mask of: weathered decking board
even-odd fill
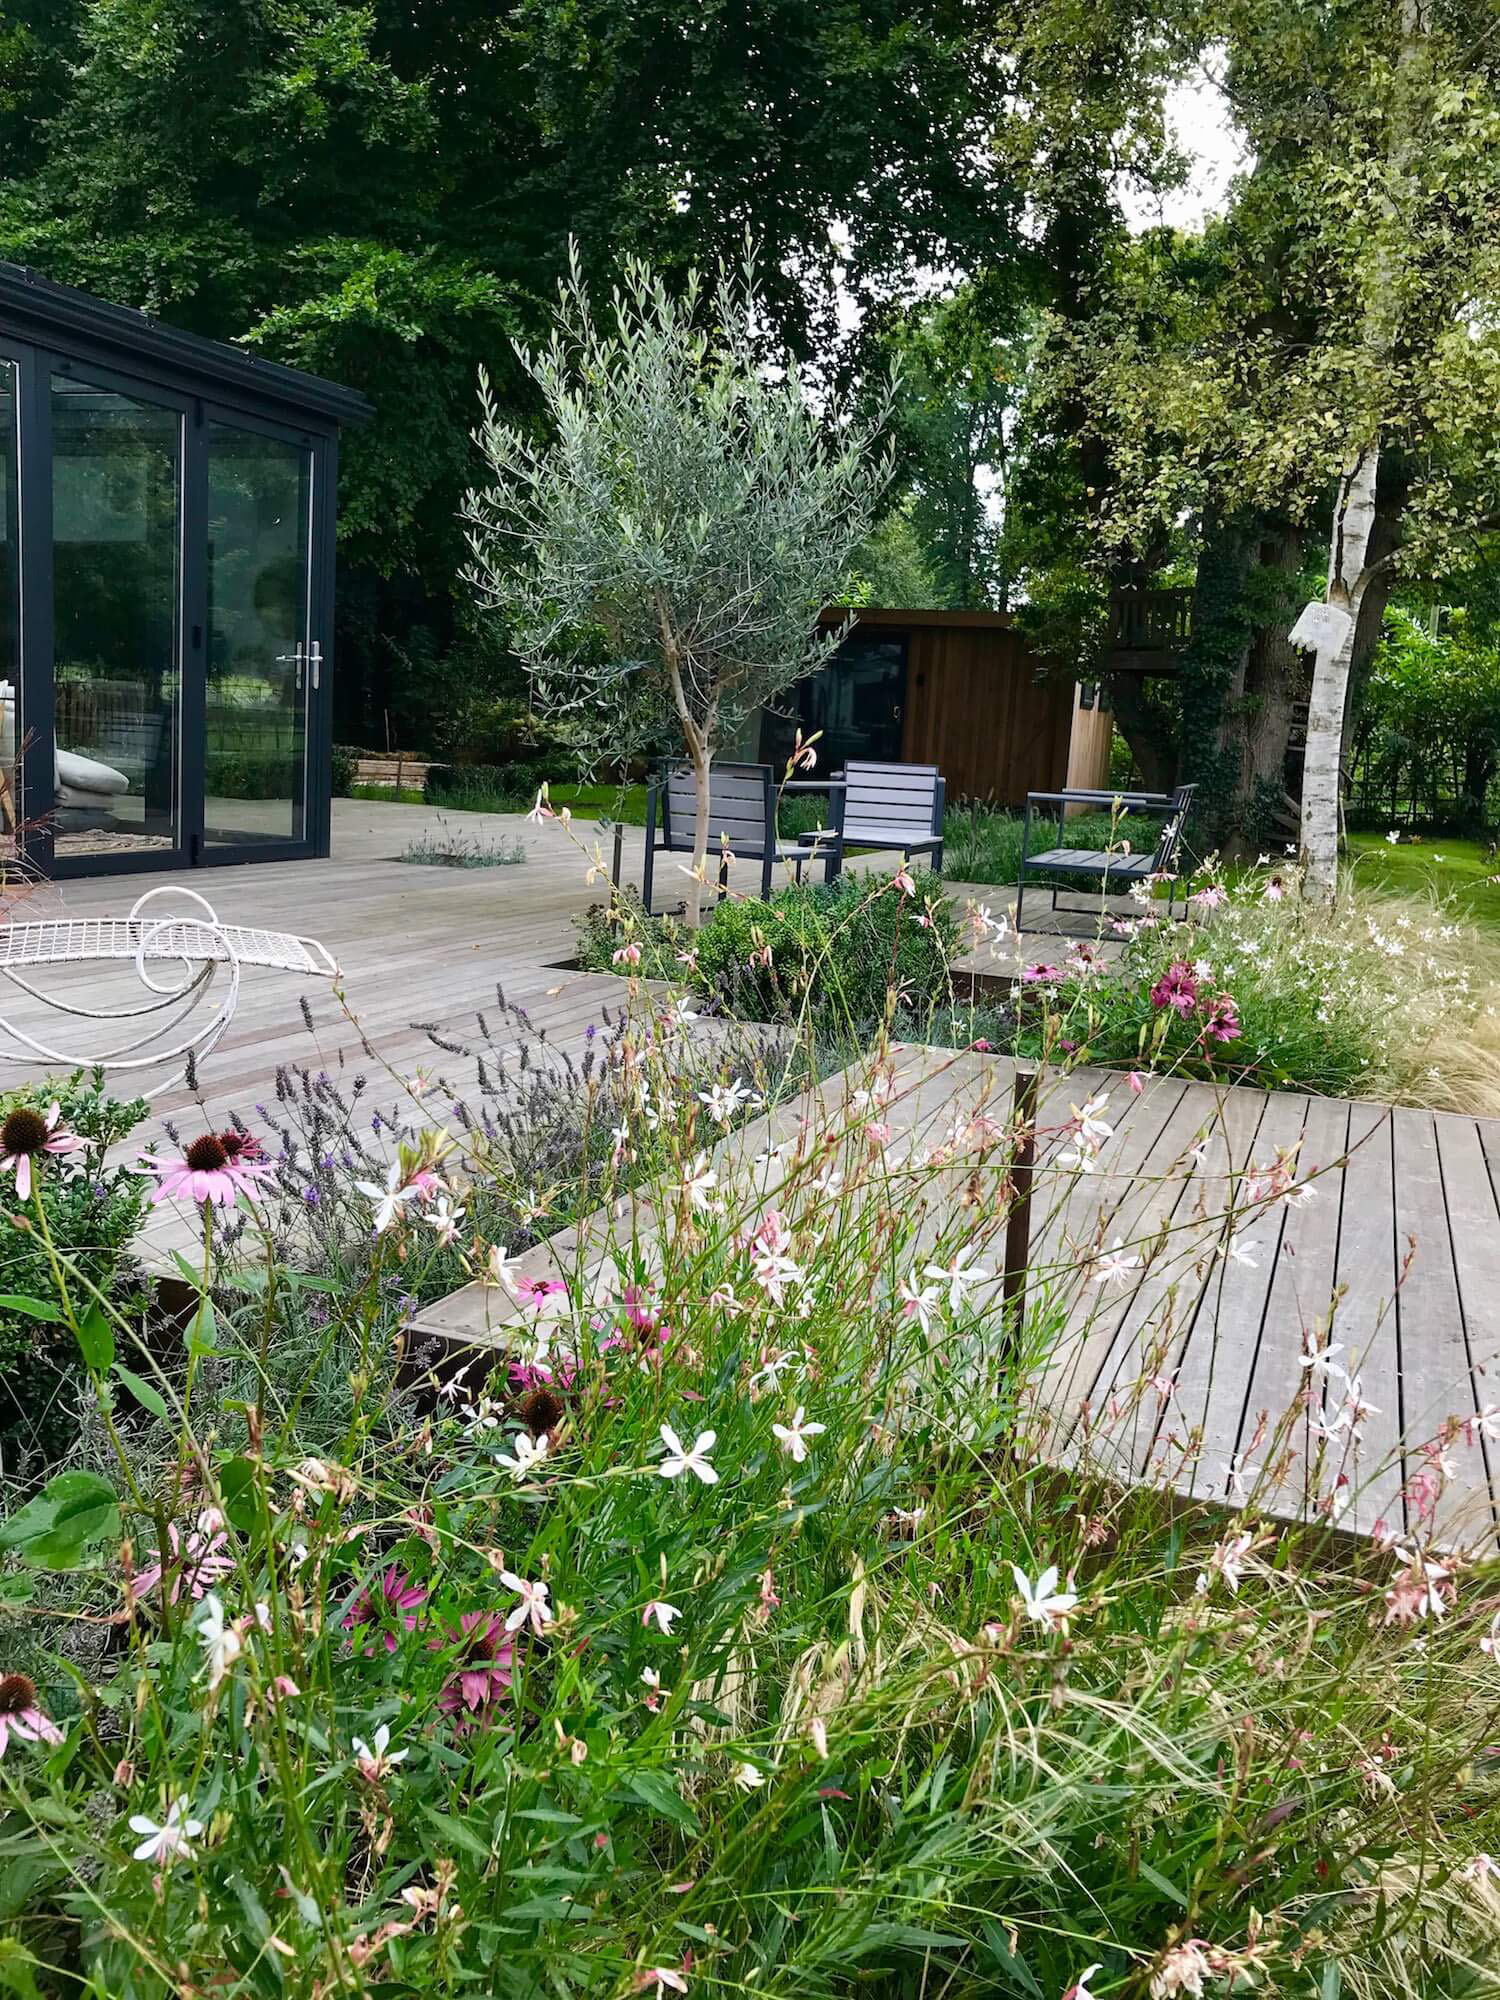
[[[1308,1511],[1312,1416],[1332,1416],[1340,1394],[1291,1415],[1310,1377],[1300,1364],[1304,1346],[1332,1338],[1357,1365],[1370,1415],[1357,1453],[1337,1436],[1322,1453],[1323,1492],[1345,1471],[1353,1496],[1338,1525],[1360,1533],[1414,1531],[1403,1489],[1441,1435],[1448,1465],[1435,1519],[1440,1538],[1472,1547],[1495,1537],[1496,1512],[1490,1458],[1479,1422],[1500,1372],[1500,1209],[1485,1162],[1485,1141],[1500,1137],[1469,1118],[1152,1079],[1135,1095],[1117,1074],[1078,1072],[1040,1081],[1025,1351],[1049,1330],[1053,1345],[1033,1376],[1034,1396],[1051,1421],[1048,1448],[1117,1476],[1292,1517]],[[898,1162],[939,1144],[978,1108],[1001,1120],[1013,1100],[1016,1066],[1004,1057],[903,1047],[896,1054],[893,1094],[881,1112]],[[608,1288],[617,1266],[610,1246],[655,1241],[661,1218],[624,1204],[529,1252],[519,1268]],[[476,1284],[422,1311],[414,1337],[506,1348],[523,1316],[497,1289]],[[1071,1106],[1106,1092],[1114,1132],[1091,1175],[1058,1166]],[[794,1103],[723,1141],[716,1162],[723,1178],[794,1127],[807,1105]],[[1278,1149],[1297,1149],[1299,1178],[1312,1177],[1312,1200],[1247,1202],[1246,1176],[1269,1167]],[[1117,1239],[1143,1263],[1118,1290],[1094,1282],[1099,1260]],[[858,1079],[851,1071],[820,1086],[821,1112],[837,1116]],[[1002,1275],[992,1232],[983,1304],[998,1309]],[[1445,1193],[1461,1160],[1465,1193],[1456,1210]],[[956,1189],[966,1170],[944,1167],[934,1185]],[[990,1163],[998,1176],[1011,1157],[1002,1145]],[[1249,1248],[1249,1260],[1225,1254],[1231,1239]]]
[[[1455,1540],[1493,1521],[1500,1446],[1475,1420],[1500,1394],[1500,1122],[1152,1079],[1134,1096],[1118,1074],[1042,1079],[1028,1303],[1033,1330],[1071,1288],[1072,1318],[1035,1383],[1061,1452],[1086,1446],[1126,1476],[1151,1476],[1158,1465],[1184,1490],[1224,1498],[1237,1455],[1262,1466],[1261,1414],[1273,1423],[1302,1388],[1301,1347],[1317,1322],[1360,1358],[1363,1393],[1372,1405],[1363,1464],[1401,1448],[1381,1477],[1360,1476],[1345,1526],[1407,1526],[1401,1491],[1448,1415],[1462,1421],[1437,1519]],[[573,950],[573,918],[600,894],[585,883],[583,861],[554,828],[530,828],[520,816],[459,816],[465,829],[523,839],[525,866],[470,872],[392,865],[401,845],[434,816],[377,804],[337,801],[332,860],[46,886],[17,908],[18,917],[119,914],[143,887],[177,879],[209,894],[227,920],[296,930],[321,939],[342,965],[348,1012],[327,985],[270,973],[247,974],[239,1015],[206,1069],[199,1097],[180,1087],[157,1101],[141,1142],[157,1143],[163,1115],[194,1132],[271,1098],[278,1064],[305,1062],[332,1075],[369,1074],[378,1103],[419,1067],[463,1094],[475,1061],[434,1048],[426,1023],[467,1044],[478,1011],[489,1011],[497,1045],[516,1042],[493,1009],[497,979],[557,1045],[577,1049],[585,1027],[625,998],[621,981],[560,970]],[[902,1050],[890,1117],[897,1145],[930,1144],[983,1094],[996,1117],[1009,1105],[1014,1069],[999,1057]],[[1300,1172],[1322,1167],[1312,1204],[1269,1211],[1243,1234],[1255,1244],[1255,1268],[1212,1254],[1232,1176],[1301,1134]],[[1070,1106],[1107,1091],[1114,1133],[1091,1176],[1057,1167]],[[1297,1512],[1310,1437],[1306,1414],[1256,1499]],[[423,1317],[428,1331],[482,1338],[496,1305],[492,1295]],[[1144,1263],[1124,1287],[1095,1286],[1088,1271],[1117,1235]],[[77,967],[68,983],[101,999],[129,989],[129,975]],[[156,1210],[152,1246],[160,1252],[192,1240],[193,1218]],[[1140,1387],[1146,1355],[1161,1352],[1153,1369],[1170,1398]],[[1014,956],[1056,955],[1066,947],[1036,938]],[[640,834],[627,834],[627,872],[639,875]],[[989,887],[974,894],[1001,909],[1009,892]],[[535,1251],[538,1270],[561,1245]]]

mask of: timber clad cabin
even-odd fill
[[[758,754],[779,770],[790,755],[796,729],[823,732],[818,747],[818,772],[836,771],[847,759],[936,764],[946,783],[948,800],[981,799],[1019,808],[1030,790],[1106,787],[1113,729],[1110,711],[1099,707],[1096,689],[1041,674],[1036,657],[1007,614],[980,610],[858,609],[853,628],[827,667],[784,696],[779,709],[763,713]],[[824,625],[838,624],[849,614],[834,609],[824,613]]]

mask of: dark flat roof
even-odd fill
[[[826,608],[821,615],[821,622],[834,623],[852,616],[856,625],[888,628],[1011,629],[1013,622],[1008,613],[977,609],[934,609],[874,607],[835,607]]]
[[[12,330],[21,338],[65,349],[71,340],[127,371],[131,360],[150,360],[155,371],[171,375],[189,392],[245,397],[342,424],[367,422],[374,406],[360,393],[310,373],[260,358],[240,348],[170,327],[142,312],[110,303],[86,292],[55,283],[30,268],[0,261],[0,328]]]

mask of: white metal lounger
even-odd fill
[[[124,919],[60,919],[0,925],[0,973],[23,992],[59,1014],[96,1021],[124,1022],[162,1015],[134,1039],[109,1050],[60,1048],[35,1037],[0,1010],[0,1061],[31,1064],[37,1059],[116,1072],[139,1070],[182,1059],[182,1066],[155,1089],[166,1089],[214,1049],[237,1009],[242,966],[255,966],[329,979],[338,977],[338,965],[322,944],[299,935],[221,923],[208,901],[191,889],[165,885],[140,896]],[[61,965],[133,961],[138,978],[152,997],[141,1002],[102,1008],[85,1006],[40,989],[25,974]],[[160,897],[185,898],[198,909],[147,915],[147,906]],[[221,964],[228,976],[213,1006],[215,976]],[[180,966],[180,975],[162,980],[153,968]]]

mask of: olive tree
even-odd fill
[[[695,777],[696,825],[688,917],[698,919],[710,832],[710,760],[740,722],[825,662],[843,633],[819,628],[818,611],[839,597],[852,556],[871,528],[891,467],[881,442],[889,395],[870,419],[856,421],[834,402],[815,403],[794,366],[770,368],[762,358],[753,260],[707,289],[695,271],[675,294],[641,261],[628,261],[605,318],[596,319],[575,251],[546,347],[515,350],[541,398],[545,419],[535,435],[503,421],[482,379],[482,419],[475,436],[490,478],[465,499],[471,582],[481,605],[503,616],[540,708],[590,717],[596,754],[617,758],[678,732]]]

